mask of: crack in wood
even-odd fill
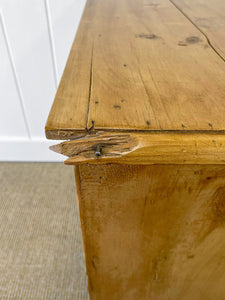
[[[196,24],[194,22],[178,5],[172,0],[169,0],[172,5],[174,5],[175,8],[186,18],[191,22],[193,26],[195,26],[196,29],[205,37],[208,44],[211,48],[220,58],[223,62],[225,62],[225,58],[219,53],[213,45],[208,37],[204,31]]]
[[[169,133],[165,134],[133,133],[128,134],[118,133],[119,134],[97,132],[75,140],[67,141],[57,145],[51,146],[50,149],[65,156],[70,157],[64,162],[67,164],[98,163],[110,163],[115,162],[119,163],[140,164],[153,164],[158,163],[162,164],[166,163],[181,164],[225,164],[225,136],[222,134],[173,134]],[[101,154],[96,156],[96,152]]]
[[[137,141],[135,137],[132,137],[128,134],[113,134],[98,133],[94,134],[91,134],[79,139],[74,140],[70,141],[64,142],[58,145],[51,146],[50,149],[56,152],[67,156],[71,158],[83,159],[87,160],[88,159],[99,159],[103,157],[118,157],[126,153],[133,151],[137,145]]]
[[[93,77],[93,63],[94,47],[94,41],[93,43],[91,52],[91,56],[90,71],[90,75],[89,92],[89,97],[88,104],[87,117],[86,128],[89,133],[90,129],[88,127],[89,119],[89,115],[91,100],[92,83]],[[93,122],[95,121],[92,121],[92,126],[94,126]]]

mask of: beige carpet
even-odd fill
[[[73,168],[62,164],[40,163],[0,163],[0,278],[0,299],[37,299],[88,300],[82,245],[74,183]]]

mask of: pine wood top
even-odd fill
[[[88,0],[59,88],[46,125],[46,134],[48,138],[59,139],[68,139],[84,134],[89,130],[100,131],[133,131],[186,132],[190,131],[201,132],[224,132],[225,126],[225,1],[219,0],[212,1],[206,0]]]

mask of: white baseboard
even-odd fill
[[[16,138],[14,139],[8,139],[0,138],[0,161],[4,161],[17,162],[21,161],[26,162],[62,162],[67,158],[64,156],[53,152],[53,151],[49,150],[49,146],[59,143],[61,141],[50,141],[43,139],[32,139],[34,140]]]

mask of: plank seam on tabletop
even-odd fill
[[[48,33],[50,45],[51,50],[52,62],[53,67],[54,71],[53,73],[54,73],[55,86],[57,90],[59,80],[58,77],[58,72],[56,60],[56,56],[54,42],[52,29],[52,25],[51,20],[49,6],[48,0],[44,0],[45,6],[45,10],[47,22],[48,28]]]
[[[12,52],[9,41],[2,13],[2,11],[0,11],[0,22],[2,29],[3,34],[8,55],[10,63],[12,70],[13,75],[19,100],[20,101],[21,109],[24,120],[25,125],[27,133],[29,139],[31,139],[31,135],[29,127],[28,122],[26,115],[25,106],[23,98],[21,89],[18,78],[16,70],[16,67],[13,58]]]
[[[180,13],[184,15],[183,16],[189,20],[196,28],[197,29],[203,34],[206,39],[208,44],[211,48],[220,58],[223,62],[225,62],[225,58],[219,53],[213,45],[208,37],[204,31],[196,24],[194,22],[180,7],[176,4],[175,4],[173,0],[167,0],[178,10],[179,10]]]
[[[90,75],[89,92],[88,106],[87,115],[87,119],[86,128],[89,133],[90,130],[94,130],[94,123],[96,122],[92,121],[92,125],[90,129],[89,126],[89,116],[91,100],[92,87],[93,79],[93,63],[94,47],[94,42],[93,40],[92,51],[91,58],[90,71]]]

